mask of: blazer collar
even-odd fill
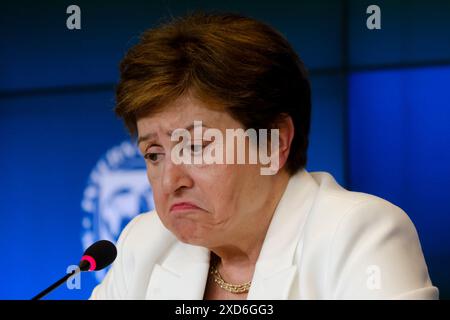
[[[295,251],[301,250],[302,244],[300,240],[302,229],[312,205],[318,186],[310,174],[304,169],[291,177],[275,211],[255,267],[255,272],[247,299],[284,299],[288,297],[291,285],[295,277],[297,268],[294,262]],[[160,264],[155,264],[147,290],[146,299],[203,299],[209,268],[210,251],[206,248],[190,245],[176,241],[165,260]]]

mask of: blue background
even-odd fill
[[[81,10],[82,30],[67,30],[66,25],[68,1],[18,1],[2,5],[0,24],[0,248],[2,259],[0,266],[0,299],[28,299],[63,275],[67,266],[76,263],[82,251],[83,219],[82,200],[91,172],[106,152],[129,138],[122,124],[114,115],[114,86],[118,79],[118,64],[122,56],[144,30],[160,22],[163,17],[179,15],[194,9],[235,11],[266,21],[285,34],[310,70],[313,93],[313,112],[308,171],[329,171],[346,188],[378,195],[403,208],[416,224],[433,283],[439,287],[441,298],[450,298],[450,201],[450,1],[376,1],[381,8],[382,30],[366,29],[366,9],[373,1],[253,1],[199,1],[76,1]],[[82,274],[82,290],[68,290],[64,285],[47,297],[53,299],[86,299],[97,282],[92,274]]]

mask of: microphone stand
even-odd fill
[[[58,287],[65,282],[72,276],[82,271],[79,269],[75,269],[70,273],[66,275],[62,278],[50,286],[46,289],[41,292],[31,299],[32,300],[38,300],[40,299]]]

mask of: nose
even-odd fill
[[[170,160],[166,161],[165,160],[162,179],[162,189],[165,194],[171,194],[183,189],[187,188],[191,188],[193,185],[193,180],[189,174],[187,169],[186,164],[176,164]]]

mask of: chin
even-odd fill
[[[205,247],[207,247],[208,241],[209,243],[208,238],[202,235],[197,232],[196,228],[191,228],[184,226],[181,228],[175,228],[171,230],[172,232],[177,238],[180,241],[187,244]]]

